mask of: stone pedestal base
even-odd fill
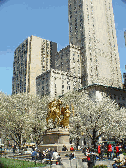
[[[50,130],[45,134],[47,135],[44,135],[43,139],[43,143],[41,146],[40,144],[38,148],[42,151],[49,148],[54,149],[52,150],[62,151],[63,145],[65,145],[69,151],[72,144],[69,143],[69,130],[67,129],[59,128],[55,128],[57,129]]]
[[[66,146],[69,152],[70,150],[70,148],[72,144],[42,144],[41,146],[40,144],[38,148],[41,152],[44,151],[49,148],[53,150],[57,150],[57,152],[61,152],[63,147],[63,145],[67,145]]]

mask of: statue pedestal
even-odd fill
[[[67,129],[61,128],[57,128],[55,129],[50,130],[44,135],[43,140],[43,144],[38,146],[38,148],[42,151],[49,148],[54,149],[52,150],[62,151],[63,145],[65,145],[67,147],[68,151],[69,151],[72,144],[69,143],[69,138],[70,138],[69,134],[69,130]]]

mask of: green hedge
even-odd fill
[[[35,166],[35,162],[31,162],[19,160],[10,159],[4,158],[0,158],[0,167],[5,168],[22,168],[26,167],[24,168],[33,167],[40,167],[41,166],[42,167],[46,165],[40,163],[36,163],[36,164]]]
[[[97,165],[92,168],[107,168],[107,166],[105,165]]]

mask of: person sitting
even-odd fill
[[[72,154],[69,154],[69,160],[72,160],[74,157],[74,153],[70,153]]]
[[[52,149],[49,148],[47,154],[46,153],[46,158],[50,160],[52,159],[52,155],[53,155]]]
[[[63,146],[62,151],[68,151],[67,147],[64,145]]]
[[[37,159],[37,153],[34,149],[31,155],[32,156],[32,160],[34,160],[36,156]]]
[[[120,163],[121,163],[123,166],[125,162],[125,158],[123,154],[122,155],[122,151],[120,151],[119,158]]]
[[[119,157],[119,159],[116,158],[114,165],[113,163],[113,168],[118,168],[118,165],[115,163],[119,162],[120,166],[124,166],[125,164],[125,158],[123,154],[121,153],[123,152],[120,152]]]
[[[72,145],[71,144],[70,151],[74,151],[74,149]]]
[[[39,160],[43,160],[45,156],[44,153],[39,150],[38,153],[39,151]]]
[[[83,152],[86,157],[86,147],[84,147],[82,151],[82,154]]]
[[[52,160],[58,160],[60,166],[61,164],[62,166],[61,159],[61,158],[56,149],[53,153],[52,158]]]

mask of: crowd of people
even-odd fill
[[[103,160],[104,158],[102,157],[106,154],[104,153],[107,153],[107,158],[110,159],[117,158],[121,152],[121,146],[118,144],[114,145],[110,144],[110,143],[106,145],[104,143],[102,144],[98,144],[97,149],[97,151],[94,151],[94,149],[90,147],[85,147],[82,149],[82,153],[83,152],[85,156],[88,156],[89,153],[94,153],[94,152],[98,154],[97,157],[98,155],[99,160]],[[50,149],[47,149],[41,153],[41,152],[42,151],[38,150],[40,160],[41,159],[42,159],[46,157],[57,160],[57,158],[61,158],[60,157],[57,151],[55,149],[55,151],[49,148]],[[70,150],[71,152],[76,150],[74,146],[72,145],[71,144]],[[67,147],[64,144],[62,150],[63,151],[68,151]],[[37,152],[33,151],[33,155],[36,155]],[[116,152],[116,156],[115,154]]]
[[[114,158],[118,158],[116,157],[120,156],[118,155],[122,153],[122,148],[123,148],[119,143],[115,145],[110,144],[110,143],[106,145],[103,143],[102,144],[98,144],[97,147],[98,148],[94,150],[93,148],[89,147],[84,147],[82,151],[83,152],[85,156],[87,156],[91,153],[94,153],[95,151],[95,155],[96,153],[99,160],[103,160],[104,159],[103,155],[104,156],[106,152],[107,154],[107,158],[110,160]]]
[[[107,156],[107,159],[112,160],[110,159],[115,159],[117,158],[123,162],[125,162],[124,155],[122,153],[122,149],[126,149],[126,146],[121,146],[118,142],[116,145],[111,143],[107,144],[102,143],[97,145],[97,149],[95,149],[91,147],[85,145],[85,147],[81,148],[82,150],[82,154],[83,152],[86,157],[87,155],[87,160],[90,159],[91,154],[94,154],[98,160],[104,160]],[[35,144],[32,148],[32,152],[31,157],[32,155],[32,160],[37,159],[44,161],[48,160],[51,164],[52,159],[56,161],[56,164],[58,164],[62,165],[61,161],[61,157],[57,150],[51,149],[49,148],[41,152],[40,150],[35,147]],[[76,151],[77,149],[75,144],[75,146],[71,145],[71,147],[69,149],[71,152],[70,154],[65,154],[70,157],[69,158],[69,159],[73,159],[74,157],[74,152],[72,151]],[[64,146],[63,144],[62,151],[68,151],[68,149],[65,144]],[[16,147],[16,145],[14,145],[13,148],[13,153],[15,153]],[[104,156],[107,154],[107,155],[105,158]]]
[[[56,151],[58,150],[53,150],[50,148],[46,149],[46,150],[41,152],[40,150],[35,150],[33,151],[31,157],[32,155],[32,160],[36,159],[35,158],[35,157],[39,159],[40,160],[45,160],[43,161],[49,160],[49,161],[53,160],[57,160],[56,164],[60,163],[58,164],[61,165],[62,165],[61,160],[60,154]]]
[[[61,160],[60,154],[56,151],[58,150],[53,150],[50,148],[47,149],[43,151],[42,152],[38,149],[33,148],[33,151],[31,157],[32,155],[32,159],[33,161],[36,157],[36,160],[38,157],[39,160],[43,160],[44,158],[44,161],[48,160],[52,161],[50,160],[57,160],[58,163],[56,164],[60,163],[58,164],[62,165]],[[63,144],[62,151],[68,151],[68,149],[65,144],[64,146]],[[74,151],[76,149],[72,146],[74,145],[71,145],[70,150],[70,151]],[[72,156],[73,158],[73,155]]]
[[[121,152],[122,154],[122,146],[118,145],[120,144],[113,145],[109,143],[106,147],[104,144],[104,142],[101,146],[101,144],[98,145],[98,149],[99,159],[102,159],[103,161],[103,156],[106,151],[107,153],[107,157],[108,159],[112,159],[116,157],[117,158],[118,157]],[[113,154],[116,153],[116,155]]]

